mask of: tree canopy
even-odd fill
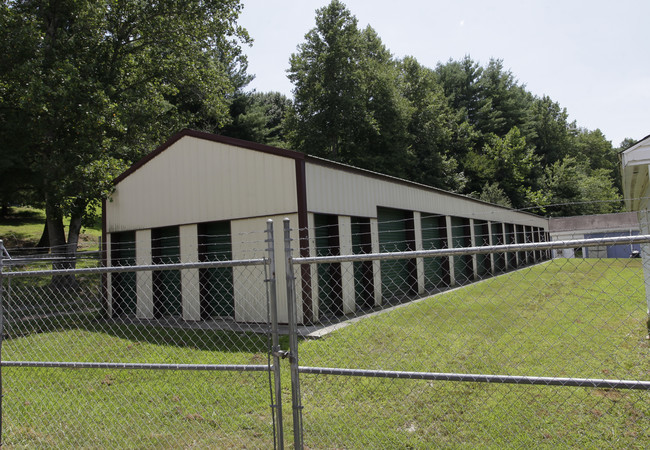
[[[569,121],[567,111],[547,96],[538,97],[529,92],[504,65],[503,61],[493,58],[485,66],[467,56],[458,61],[450,60],[431,69],[423,66],[413,57],[395,59],[371,27],[360,29],[354,16],[340,0],[334,0],[328,5],[316,11],[315,28],[309,31],[290,59],[289,78],[294,84],[294,101],[284,125],[289,146],[297,150],[439,187],[516,208],[531,208],[540,213],[558,215],[619,211],[621,183],[615,149],[600,131],[584,129]],[[551,207],[552,202],[577,206]]]
[[[185,126],[213,127],[225,124],[229,119],[230,98],[246,80],[246,62],[239,45],[250,42],[247,32],[236,24],[241,8],[239,0],[183,1],[162,0],[154,2],[144,0],[81,1],[65,0],[3,0],[0,4],[0,27],[3,45],[0,51],[0,136],[2,140],[1,156],[11,156],[8,160],[30,176],[32,192],[45,205],[50,242],[54,247],[67,244],[74,249],[83,217],[110,189],[110,179],[175,130]],[[72,218],[66,242],[62,220],[65,214]],[[14,168],[2,165],[0,177],[4,179]]]
[[[340,0],[334,0],[316,11],[315,24],[290,58],[288,76],[294,86],[292,100],[279,93],[245,92],[251,78],[240,47],[251,42],[247,32],[236,23],[242,8],[240,0],[108,0],[0,0],[0,135],[0,199],[4,208],[12,202],[23,201],[46,207],[49,241],[55,248],[74,249],[83,220],[91,215],[99,201],[110,193],[112,178],[180,127],[192,127],[300,151],[517,208],[525,208],[552,216],[617,211],[620,207],[621,182],[616,150],[599,129],[587,130],[570,121],[567,110],[547,96],[534,96],[497,58],[482,64],[467,56],[428,68],[412,57],[395,58],[372,27],[360,28],[357,19]],[[67,239],[62,225],[65,214],[71,218]],[[625,148],[635,141],[627,138],[619,147]]]

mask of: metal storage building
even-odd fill
[[[283,248],[280,221],[287,216],[293,225],[293,239],[299,242],[301,256],[416,250],[547,241],[548,220],[532,214],[519,212],[419,184],[287,150],[185,129],[149,154],[115,180],[113,194],[104,206],[104,230],[109,264],[141,264],[263,257],[265,252],[232,236],[264,230],[267,219],[275,220],[276,254]],[[323,265],[302,271],[298,276],[299,320],[304,323],[317,322],[325,308],[345,315],[365,306],[380,305],[388,298],[399,293],[423,294],[441,285],[453,285],[475,280],[543,259],[541,252],[520,252],[504,255],[484,255]],[[106,281],[109,309],[112,315],[133,315],[142,319],[170,316],[195,321],[218,317],[231,317],[240,322],[262,322],[266,320],[252,304],[265,304],[266,299],[240,299],[248,284],[264,282],[264,272],[243,274],[238,268],[192,271],[190,277],[142,272],[114,275]],[[279,321],[287,322],[285,286],[278,282]],[[284,280],[282,264],[276,266],[278,280]],[[215,284],[222,287],[210,295],[202,295]],[[135,241],[135,252],[123,244]]]
[[[551,241],[563,241],[575,239],[582,239],[615,237],[639,235],[639,225],[636,213],[627,212],[625,213],[618,213],[565,217],[549,218],[549,232]],[[629,245],[607,245],[582,249],[582,256],[589,258],[629,258],[633,251],[640,251],[639,244]],[[575,257],[575,249],[563,249],[559,251],[553,251],[554,256],[569,257]]]

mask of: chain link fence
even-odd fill
[[[271,335],[269,300],[269,257],[223,261],[221,250],[214,245],[202,253],[202,261],[182,261],[178,245],[168,245],[164,237],[152,240],[153,265],[135,265],[135,242],[123,240],[112,247],[108,261],[69,260],[5,259],[2,274],[3,335],[2,344],[2,445],[21,447],[129,448],[223,448],[272,448],[276,432],[273,366],[269,352]],[[260,233],[238,237],[263,256],[267,252],[268,234]],[[254,324],[235,320],[238,314],[254,314],[258,319]],[[231,236],[210,236],[213,241],[231,241]]]
[[[462,223],[450,232],[442,221],[431,220],[412,234],[418,237],[405,242],[388,227],[375,230],[365,222],[339,228],[328,224],[295,233],[285,220],[283,255],[271,231],[239,236],[216,235],[200,229],[191,257],[171,234],[153,233],[147,243],[151,261],[143,265],[134,235],[114,236],[102,260],[44,261],[4,258],[0,281],[2,289],[2,444],[15,447],[222,448],[264,448],[290,446],[312,448],[535,447],[645,448],[650,435],[650,359],[645,264],[650,237],[646,231],[636,235],[551,240],[538,229],[475,221]],[[616,245],[629,249],[627,258],[593,257]],[[247,258],[234,259],[226,243],[248,249]]]
[[[295,274],[304,273],[303,266],[310,267],[314,285],[311,293],[323,326],[299,344],[299,367],[304,430],[303,441],[306,448],[323,448],[534,447],[645,448],[650,437],[650,364],[646,292],[641,258],[636,258],[635,248],[648,243],[648,236],[627,236],[548,242],[521,239],[522,244],[490,245],[476,233],[471,240],[476,246],[452,249],[446,240],[428,250],[393,252],[399,243],[382,245],[380,253],[371,254],[358,245],[353,253],[342,255],[336,245],[323,246],[318,257],[293,258]],[[550,258],[566,249],[590,251],[592,255],[617,245],[627,249],[627,258]],[[322,243],[360,242],[357,236],[344,236],[345,229],[335,228],[340,233]],[[326,230],[310,230],[309,236],[324,235]]]

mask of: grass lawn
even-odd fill
[[[301,365],[392,370],[650,380],[650,352],[648,348],[643,277],[640,260],[575,260],[556,260],[485,281],[356,322],[322,339],[300,342]],[[650,440],[650,393],[646,391],[358,378],[302,374],[301,378],[305,443],[310,448],[429,448],[438,446],[468,448],[538,447],[645,448]],[[272,444],[267,373],[228,373],[4,368],[3,443],[8,447],[199,447],[269,448]],[[257,364],[266,363],[266,337],[220,332],[174,331],[111,325],[89,321],[3,342],[3,360],[37,360]],[[282,366],[285,419],[291,420],[288,361]],[[285,427],[286,443],[291,443],[289,424]]]
[[[37,245],[42,234],[45,221],[45,210],[28,207],[12,207],[8,216],[4,219],[0,221],[0,236],[6,248],[29,247],[33,247]],[[98,250],[98,246],[99,240],[102,234],[101,225],[101,213],[100,218],[90,227],[83,227],[79,239],[79,249],[89,251]],[[64,226],[69,226],[69,217],[64,220]]]

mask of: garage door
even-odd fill
[[[490,246],[490,240],[488,223],[486,221],[478,220],[474,220],[474,230],[475,246]],[[491,260],[489,254],[477,254],[476,256],[478,276],[482,278],[490,275],[491,271]]]
[[[355,261],[353,264],[355,288],[355,303],[358,308],[370,307],[374,305],[374,289],[373,268],[372,261]],[[372,252],[371,238],[370,219],[367,218],[353,217],[351,221],[352,247],[353,254],[366,254]]]
[[[199,270],[201,299],[201,318],[222,317],[234,317],[233,268],[227,268],[215,268],[203,269]],[[203,262],[232,260],[232,250],[231,229],[229,221],[198,224],[199,259]]]
[[[410,234],[412,234],[412,213],[407,211],[387,208],[378,208],[378,221],[380,252],[401,252],[411,250],[414,246]],[[415,283],[415,264],[413,260],[399,259],[401,260],[381,261],[382,296],[386,298],[399,297],[410,294],[414,291]]]
[[[319,316],[322,318],[329,316],[342,314],[342,294],[341,267],[340,263],[318,264],[318,282]],[[339,245],[338,217],[334,215],[318,214],[314,214],[315,232],[316,256],[333,256],[340,254]]]
[[[469,219],[457,217],[451,217],[452,233],[452,248],[471,247],[471,235],[469,225]],[[472,280],[473,276],[473,270],[472,257],[469,255],[463,255],[459,256],[454,256],[454,273],[456,282],[462,284]]]
[[[445,248],[446,244],[446,221],[445,216],[423,214],[421,217],[422,242],[423,250],[432,250]],[[425,288],[430,289],[449,285],[449,261],[448,257],[430,257],[423,259],[425,282]]]
[[[168,270],[164,271],[153,271],[154,313],[156,317],[176,317],[181,316],[182,312],[181,283],[181,275],[179,270]],[[157,228],[152,230],[152,255],[154,264],[174,264],[180,262],[180,248],[179,229],[177,225],[171,227]]]
[[[111,274],[112,298],[112,310],[114,316],[136,315],[136,309],[137,300],[136,289],[136,272],[123,272]],[[126,231],[128,232],[111,233],[111,266],[133,266],[136,264],[135,241],[135,231]]]
[[[504,245],[503,230],[501,223],[492,223],[491,226],[492,237],[492,241],[493,245]],[[495,271],[499,273],[505,271],[505,260],[506,256],[505,253],[500,253],[498,252],[494,254]]]

